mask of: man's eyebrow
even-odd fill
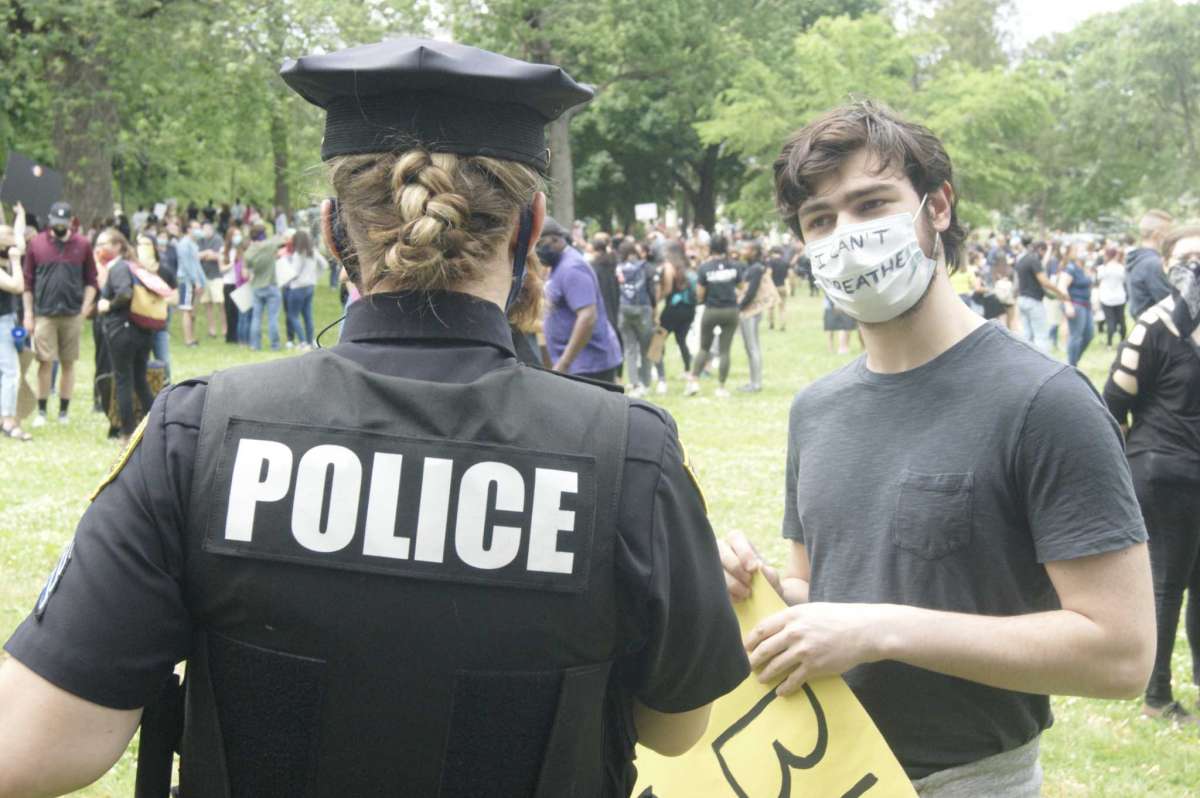
[[[850,203],[882,191],[896,188],[892,183],[877,182],[847,192],[843,197],[843,201]],[[816,200],[811,202],[805,202],[797,211],[798,216],[831,209],[833,205],[827,200]]]

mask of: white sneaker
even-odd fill
[[[643,398],[646,394],[646,390],[645,386],[639,384],[635,386],[629,391],[629,395],[633,398]]]
[[[715,392],[715,396],[720,399],[728,398],[730,395],[729,391],[722,387],[718,387]]]
[[[58,424],[65,424],[69,423],[69,416],[65,413],[60,413],[57,418]]]
[[[684,397],[690,397],[699,393],[700,387],[697,381],[693,380],[689,380],[686,385],[684,391]]]
[[[657,395],[667,395],[668,391],[668,386],[665,380],[661,380],[657,383],[656,390]]]
[[[46,415],[40,412],[33,421],[31,426],[34,428],[40,428],[45,426],[47,422]]]

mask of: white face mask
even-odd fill
[[[936,259],[926,255],[919,245],[915,224],[927,199],[927,194],[915,214],[901,213],[862,223],[840,226],[830,235],[808,245],[807,251],[812,263],[814,277],[835,306],[858,321],[880,324],[896,318],[914,306],[928,289],[936,268]]]

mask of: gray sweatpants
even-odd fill
[[[965,765],[940,771],[913,783],[920,798],[1021,798],[1038,798],[1041,794],[1043,773],[1038,759],[1040,736],[1018,748]]]
[[[652,365],[646,355],[654,332],[652,309],[649,305],[643,306],[622,304],[619,309],[619,326],[624,345],[624,360],[626,380],[631,385],[649,386],[652,376],[651,370]]]

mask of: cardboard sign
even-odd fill
[[[708,729],[700,742],[688,753],[676,758],[663,757],[640,746],[637,750],[638,783],[633,794],[641,798],[837,798],[916,798],[916,792],[869,716],[841,677],[825,678],[805,684],[802,691],[782,698],[753,674],[736,689],[714,703]],[[761,575],[756,575],[751,599],[734,605],[743,634],[763,619],[785,607]]]
[[[60,173],[16,153],[9,153],[2,183],[0,183],[0,201],[10,205],[20,202],[26,209],[27,214],[37,217],[37,220],[43,227],[46,223],[50,206],[54,203],[63,199],[63,178]]]

